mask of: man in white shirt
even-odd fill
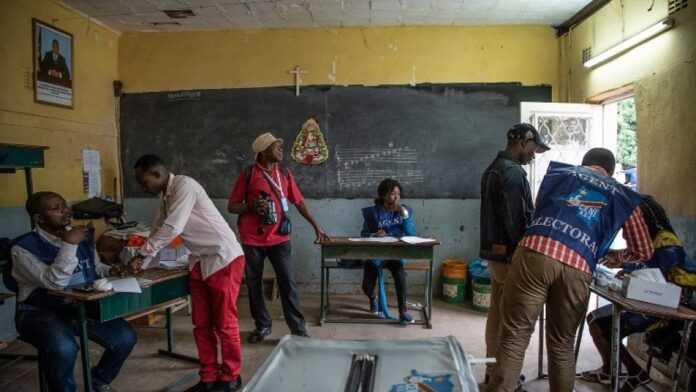
[[[12,277],[16,283],[17,299],[16,327],[22,339],[37,348],[42,369],[46,373],[48,387],[51,392],[72,392],[76,390],[74,369],[79,347],[75,337],[77,333],[76,310],[71,300],[50,294],[47,290],[61,290],[69,286],[90,284],[98,278],[115,273],[117,269],[101,263],[95,248],[92,228],[83,226],[70,227],[72,214],[65,201],[60,195],[52,192],[39,192],[31,195],[26,203],[26,208],[35,226],[34,230],[15,239],[11,248],[12,264]],[[114,391],[109,384],[114,380],[137,341],[137,334],[127,322],[121,318],[101,323],[88,323],[88,337],[106,349],[97,366],[91,369],[94,391]]]
[[[191,253],[189,260],[190,276],[190,288],[194,334],[201,366],[200,374],[201,382],[192,390],[201,391],[210,391],[222,384],[222,391],[235,391],[241,389],[240,373],[242,357],[236,304],[245,264],[244,253],[233,232],[200,184],[190,177],[170,173],[160,158],[154,155],[143,155],[135,164],[135,175],[137,181],[147,193],[160,195],[160,208],[155,218],[149,239],[139,250],[139,255],[131,259],[130,266],[136,270],[149,258],[154,256],[179,235]],[[222,361],[218,363],[218,339]]]

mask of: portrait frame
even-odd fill
[[[32,17],[32,58],[33,65],[32,70],[34,101],[38,103],[73,109],[74,105],[74,42],[72,34]]]

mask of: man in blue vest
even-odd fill
[[[49,294],[46,290],[60,290],[69,286],[90,284],[97,279],[117,271],[99,261],[94,242],[93,229],[83,226],[70,227],[72,214],[64,199],[58,194],[51,192],[39,192],[30,196],[26,203],[26,209],[35,225],[34,230],[19,237],[15,240],[11,249],[12,263],[12,277],[17,281],[18,301],[15,323],[21,338],[37,348],[40,364],[47,377],[48,388],[52,392],[75,392],[74,369],[79,347],[75,337],[77,333],[76,310],[69,299]],[[109,384],[114,380],[137,341],[136,333],[130,325],[121,318],[106,322],[88,324],[89,338],[102,346],[105,350],[98,364],[91,369],[94,391],[114,391]]]
[[[653,248],[648,228],[640,208],[640,196],[612,178],[615,167],[615,159],[611,151],[601,148],[593,148],[583,157],[582,166],[574,166],[555,162],[551,163],[538,193],[536,209],[530,226],[514,254],[503,296],[503,317],[501,334],[496,356],[497,362],[489,391],[512,391],[516,389],[526,350],[537,319],[545,304],[547,311],[547,337],[550,391],[569,392],[573,390],[575,376],[574,343],[576,331],[585,314],[591,275],[600,259],[604,257],[618,231],[623,228],[628,248],[612,256],[621,260],[647,261],[653,255]]]

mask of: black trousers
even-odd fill
[[[291,333],[296,334],[306,333],[304,317],[300,310],[300,303],[295,280],[293,274],[291,251],[291,243],[288,241],[281,244],[264,247],[243,245],[246,261],[245,271],[251,312],[257,329],[272,327],[272,320],[265,304],[262,282],[264,263],[265,258],[268,257],[274,269],[279,288],[284,316]]]
[[[368,297],[373,298],[375,297],[375,287],[377,282],[378,272],[378,268],[385,268],[390,270],[395,284],[399,312],[403,313],[407,312],[406,297],[406,277],[407,275],[401,260],[385,260],[383,263],[383,267],[377,267],[372,261],[366,260],[364,264],[364,270],[362,286],[364,292]]]

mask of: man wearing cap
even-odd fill
[[[300,213],[314,228],[317,241],[328,240],[328,236],[314,219],[305,204],[300,190],[292,175],[288,169],[280,165],[283,158],[283,140],[275,137],[270,133],[263,133],[253,142],[252,148],[256,158],[255,164],[245,169],[237,179],[229,199],[228,212],[239,215],[238,228],[247,262],[245,271],[251,311],[256,327],[247,340],[251,343],[258,343],[271,334],[272,321],[263,297],[262,277],[265,257],[268,257],[275,271],[279,287],[284,317],[292,334],[300,336],[308,336],[293,274],[290,237],[289,203],[294,204]]]
[[[589,282],[597,264],[607,253],[616,234],[622,228],[627,244],[627,250],[611,256],[627,260],[646,261],[652,257],[653,247],[650,234],[640,207],[641,199],[639,195],[614,180],[615,159],[611,151],[601,148],[593,148],[584,155],[581,167],[552,161],[540,187],[533,217],[513,256],[503,296],[502,326],[496,357],[497,362],[489,387],[490,391],[512,391],[516,388],[529,340],[542,308],[546,305],[547,316],[546,321],[550,391],[569,392],[573,390],[575,375],[574,340],[577,329],[585,315],[589,293]]]
[[[481,184],[481,205],[480,220],[481,234],[480,257],[488,262],[488,267],[491,274],[491,299],[485,334],[487,357],[494,357],[497,347],[500,328],[502,293],[511,257],[531,220],[533,205],[530,187],[525,170],[520,166],[530,163],[534,158],[536,153],[546,152],[550,148],[542,142],[537,131],[531,124],[521,123],[513,126],[507,133],[507,148],[500,152],[483,174]],[[495,365],[487,365],[486,382],[487,384]]]

